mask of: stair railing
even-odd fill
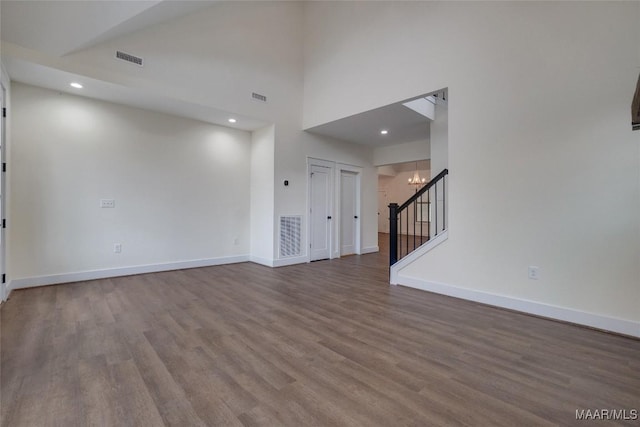
[[[446,229],[446,179],[449,169],[445,169],[421,188],[410,198],[400,206],[396,203],[389,204],[390,238],[390,265],[392,265]]]

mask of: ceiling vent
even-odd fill
[[[125,61],[135,64],[139,66],[143,66],[143,59],[127,53],[120,51],[116,51],[116,58]]]
[[[263,102],[267,102],[267,97],[265,96],[254,92],[253,94],[252,92],[252,98],[255,100]]]

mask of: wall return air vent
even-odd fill
[[[139,57],[120,51],[116,51],[116,58],[125,61],[135,64],[139,66],[143,66],[143,58]]]
[[[301,216],[280,216],[280,241],[279,245],[280,253],[280,257],[283,258],[297,256],[301,256],[301,223],[302,219]]]

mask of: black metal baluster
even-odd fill
[[[434,184],[435,195],[434,193],[435,201],[435,235],[433,236],[437,236],[438,232],[438,207],[437,188],[437,181],[435,185]]]
[[[400,211],[398,215],[399,217],[399,222],[398,239],[399,243],[398,254],[398,259],[402,259],[402,244],[403,246],[402,237],[402,211]]]
[[[427,190],[427,194],[428,212],[428,223],[427,240],[430,240],[430,234],[431,228],[430,230],[431,222],[431,208],[430,195],[431,189]]]
[[[405,257],[409,252],[409,237],[408,233],[409,229],[409,214],[408,216],[409,211],[410,210],[406,209],[406,235],[405,233],[406,248]]]
[[[423,243],[423,224],[424,220],[423,215],[423,211],[422,207],[423,205],[422,198],[423,196],[421,195],[419,200],[420,200],[419,206],[420,210],[419,215],[420,213],[420,245],[424,244]]]
[[[416,220],[415,215],[417,210],[415,209],[417,208],[416,201],[414,201],[412,205],[414,209],[414,213],[413,230],[413,250],[415,250],[416,246],[416,239],[415,228]]]
[[[399,261],[402,257],[402,247],[403,243],[401,239],[402,233],[401,235],[403,223],[402,222],[402,213],[400,210],[398,213],[399,222],[398,235],[397,240],[398,238],[398,259]]]
[[[397,203],[392,203],[387,207],[389,207],[390,235],[390,266],[396,263],[398,259],[398,234],[397,236],[398,228],[398,215],[397,211],[398,205]]]
[[[446,182],[446,176],[447,175],[443,176],[443,224],[443,232],[446,228],[446,216],[447,218],[446,211],[446,186],[445,188]]]

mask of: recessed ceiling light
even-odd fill
[[[232,123],[236,123],[238,121],[234,118],[230,118],[229,117],[228,122]]]
[[[72,87],[77,88],[75,89],[79,89],[83,88],[83,85],[79,83],[75,82],[73,82],[69,85]]]
[[[385,135],[389,134],[388,133],[388,130],[384,129],[380,131],[380,134]]]

